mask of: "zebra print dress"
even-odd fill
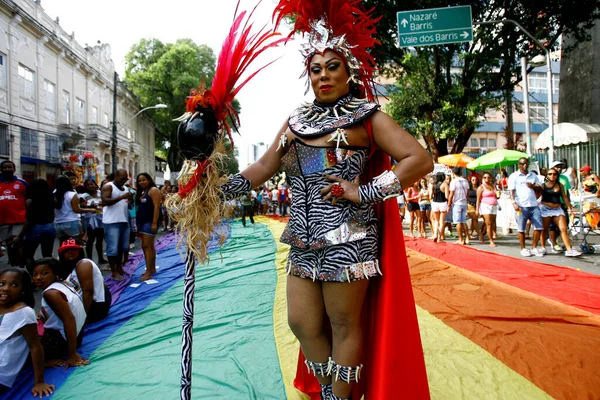
[[[359,204],[344,200],[339,201],[334,205],[329,201],[323,201],[320,190],[330,184],[323,175],[334,175],[351,182],[362,173],[369,156],[369,149],[362,147],[337,148],[312,146],[295,137],[290,143],[288,151],[281,159],[283,167],[290,181],[293,194],[289,222],[281,237],[281,241],[291,246],[286,269],[289,274],[318,281],[354,281],[380,275],[377,257],[377,220],[372,206],[365,204]]]

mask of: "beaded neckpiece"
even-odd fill
[[[355,98],[351,95],[346,95],[331,105],[324,105],[316,102],[303,104],[292,113],[288,121],[289,127],[293,133],[300,137],[319,137],[331,132],[337,131],[353,125],[365,119],[380,108],[379,104],[370,102],[366,99],[359,99]]]

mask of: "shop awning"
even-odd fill
[[[23,156],[21,156],[21,163],[34,164],[47,164],[51,163],[49,161],[35,158]]]
[[[591,136],[600,136],[600,125],[594,124],[593,125],[576,123],[561,123],[554,125],[554,147],[566,146],[580,143],[587,142]],[[550,129],[548,128],[542,132],[535,142],[535,150],[541,150],[546,149],[550,147],[551,139]]]

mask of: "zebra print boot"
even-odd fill
[[[321,391],[322,389],[321,396],[321,400],[331,400],[332,392],[332,386],[331,384],[327,384],[325,385],[321,384]]]

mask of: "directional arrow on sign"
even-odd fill
[[[472,17],[471,6],[465,5],[466,6],[445,7],[404,11],[400,11],[396,13],[396,19],[398,30],[398,43],[400,47],[416,47],[468,42],[473,40]]]

